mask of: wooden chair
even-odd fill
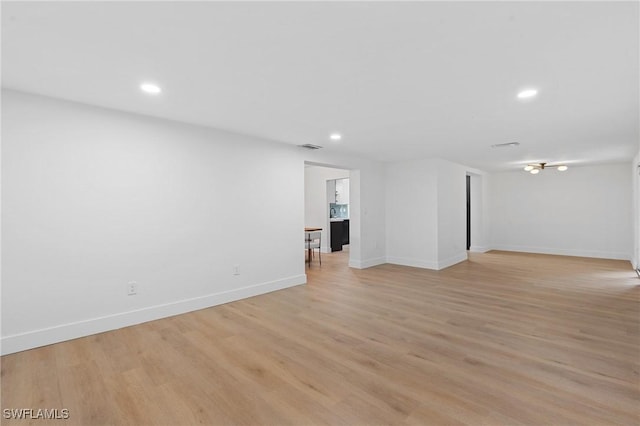
[[[310,266],[313,255],[313,250],[318,248],[319,258],[319,262],[321,266],[321,231],[316,231],[314,232],[309,232],[305,233],[305,247],[308,253],[308,262]]]

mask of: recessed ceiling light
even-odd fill
[[[524,168],[525,171],[530,171],[534,169],[534,167],[530,165],[528,165],[525,167]]]
[[[557,170],[560,171],[565,171],[569,168],[565,165],[561,165],[557,167]]]
[[[533,174],[537,174],[541,171],[539,169],[535,169],[535,168],[529,171],[531,172],[529,173]]]
[[[162,91],[160,87],[155,84],[151,83],[144,83],[140,85],[140,89],[146,93],[151,94],[158,94]]]
[[[330,139],[333,141],[338,141],[342,139],[342,135],[338,133],[333,133],[330,135]]]
[[[521,91],[516,95],[520,99],[528,99],[534,97],[538,94],[538,90],[536,89],[526,89]]]

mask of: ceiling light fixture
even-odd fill
[[[342,135],[338,133],[333,133],[330,135],[330,139],[333,141],[338,141],[342,139]]]
[[[151,83],[144,83],[140,85],[140,89],[146,93],[151,94],[158,94],[162,91],[160,87],[155,84]]]
[[[518,99],[528,99],[534,97],[538,94],[538,90],[536,89],[527,89],[520,91],[517,95]]]
[[[555,168],[559,171],[565,171],[569,168],[567,166],[562,164],[554,165],[550,165],[546,163],[538,163],[534,164],[528,164],[528,165],[524,167],[524,171],[530,172],[532,174],[537,174],[542,170],[544,170],[548,168]]]

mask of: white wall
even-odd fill
[[[440,159],[425,159],[388,164],[386,170],[387,261],[391,263],[433,269],[442,269],[466,259],[466,167]]]
[[[357,268],[364,268],[385,263],[386,241],[386,226],[384,165],[377,163],[373,163],[350,172],[350,242],[349,246],[350,256],[350,266]],[[359,257],[354,257],[354,251],[359,247],[361,251]],[[354,188],[358,188],[360,192],[356,192]],[[361,227],[357,226],[360,221]]]
[[[436,160],[437,166],[437,196],[438,218],[437,224],[438,232],[438,246],[437,269],[442,269],[467,259],[466,244],[466,174],[467,170],[464,166],[444,160]]]
[[[572,167],[566,173],[548,169],[534,176],[522,171],[491,174],[489,189],[492,248],[505,250],[630,260],[632,251],[631,184],[629,177],[629,163],[619,164],[582,167]]]
[[[302,245],[304,161],[297,147],[260,141],[242,136],[4,90],[2,114],[3,155],[2,160],[2,352],[7,353],[208,306],[306,282]],[[126,296],[125,285],[134,279],[139,285],[138,295]],[[233,276],[233,265],[240,265],[240,275]]]
[[[437,194],[437,169],[435,160],[416,160],[388,164],[386,168],[386,235],[387,261],[391,263],[426,268],[437,269],[438,245],[438,236],[437,223],[438,217]]]
[[[319,166],[307,166],[304,171],[305,175],[304,181],[305,215],[305,227],[318,227],[323,228],[322,235],[322,252],[330,252],[330,245],[328,228],[329,218],[329,201],[327,198],[327,181],[344,178],[349,176],[349,170],[331,168]]]

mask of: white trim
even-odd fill
[[[427,261],[416,259],[411,258],[393,257],[387,257],[387,263],[405,266],[415,267],[436,270],[438,269],[438,263],[434,261]]]
[[[617,252],[611,252],[591,250],[565,249],[522,246],[498,245],[493,245],[492,250],[498,250],[520,252],[557,255],[584,257],[608,259],[621,260],[630,260],[631,256],[627,253]]]
[[[194,298],[182,300],[135,310],[46,328],[8,336],[2,337],[1,348],[3,355],[95,334],[194,311],[247,298],[307,283],[306,274],[302,274],[278,280]]]
[[[378,257],[380,258],[368,259],[363,261],[355,260],[349,260],[349,267],[357,269],[364,269],[382,264],[387,263],[386,259],[383,257]]]
[[[467,260],[468,258],[466,251],[441,261],[428,261],[410,258],[392,257],[387,257],[387,263],[405,266],[415,267],[434,270],[441,270]]]
[[[469,251],[471,252],[475,252],[484,253],[490,250],[490,248],[489,247],[481,246],[470,246]]]
[[[439,267],[436,269],[441,270],[447,268],[456,264],[467,260],[468,256],[466,251],[465,251],[450,257],[442,261],[438,261],[437,266]]]

